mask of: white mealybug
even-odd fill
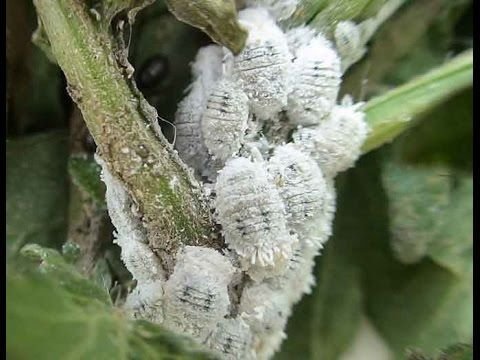
[[[288,74],[291,64],[291,56],[289,52],[285,36],[265,9],[261,8],[251,8],[239,12],[239,21],[248,29],[249,33],[245,47],[238,55],[233,58],[233,78],[238,81],[243,90],[249,98],[252,112],[261,120],[271,119],[287,105],[288,81]]]
[[[260,283],[251,285],[246,287],[243,292],[239,308],[241,316],[251,328],[254,340],[253,347],[256,353],[257,359],[269,359],[274,352],[278,350],[282,342],[286,337],[284,329],[291,312],[291,304],[289,300],[285,295],[283,289],[275,290],[267,283]]]
[[[328,40],[327,40],[319,34],[306,45],[299,48],[296,53],[296,57],[293,64],[290,80],[290,92],[288,96],[288,104],[287,113],[291,122],[296,125],[314,125],[319,123],[327,117],[336,102],[341,82],[341,72],[340,59]]]
[[[277,21],[288,19],[294,13],[299,2],[299,0],[248,0],[245,2],[247,6],[252,7],[259,6],[267,8],[272,15],[274,16]]]
[[[268,165],[268,170],[284,202],[288,216],[288,224],[299,236],[299,240],[319,248],[324,239],[324,236],[316,237],[311,228],[315,229],[322,218],[326,210],[326,198],[328,190],[325,179],[320,169],[314,160],[308,155],[302,152],[293,144],[286,144],[276,148],[274,154],[270,159]]]
[[[199,339],[203,339],[229,311],[230,303],[228,292],[228,287],[234,273],[234,269],[228,259],[213,249],[193,246],[187,246],[179,252],[173,273],[165,284],[164,288],[165,292],[164,304],[165,314],[165,326],[177,332],[185,332]]]
[[[242,359],[249,360],[254,360],[254,354],[252,350],[252,333],[249,327],[242,318],[238,317],[237,318],[223,319],[219,321],[216,327],[208,337],[206,341],[207,346],[221,355],[223,359],[230,360]]]
[[[343,73],[351,65],[359,60],[365,53],[366,49],[362,40],[361,28],[351,21],[340,21],[336,26],[334,32],[334,37],[337,50],[341,58]]]
[[[334,107],[329,117],[319,125],[313,128],[300,128],[293,136],[294,142],[304,151],[309,154],[315,159],[325,175],[332,178],[338,173],[351,167],[360,155],[361,149],[368,133],[368,126],[365,120],[365,114],[359,109],[363,103],[352,104],[351,98],[345,98],[342,104]]]
[[[251,264],[257,264],[261,266],[276,265],[280,259],[288,259],[292,252],[292,246],[297,239],[289,234],[286,226],[285,209],[279,194],[275,187],[270,182],[263,162],[253,162],[246,158],[238,157],[229,160],[219,174],[215,188],[216,192],[215,205],[218,217],[227,245]]]
[[[308,45],[316,36],[316,31],[312,27],[304,25],[290,29],[285,33],[287,41],[288,46],[291,53],[295,58],[298,50],[303,47]]]
[[[289,261],[287,269],[283,275],[266,280],[266,281],[272,288],[284,293],[290,304],[294,304],[298,302],[304,294],[310,293],[312,288],[315,284],[315,278],[312,273],[315,263],[314,259],[317,254],[313,249],[305,246],[300,246],[295,249],[293,256]]]
[[[238,86],[231,80],[224,78],[217,83],[208,98],[206,108],[201,121],[201,126],[204,142],[209,152],[214,158],[224,162],[239,150],[243,142],[244,134],[247,128],[247,122],[249,117],[248,98]]]
[[[137,319],[145,319],[158,324],[162,323],[164,319],[163,315],[163,285],[165,284],[164,280],[156,280],[147,282],[139,283],[135,289],[129,294],[123,307],[132,318]]]
[[[201,129],[201,119],[204,112],[209,94],[217,80],[222,76],[222,61],[223,53],[222,48],[216,45],[210,45],[200,49],[192,66],[193,81],[190,86],[190,90],[187,96],[179,103],[175,117],[176,139],[175,146],[182,160],[199,172],[204,168],[208,158],[207,151],[203,141]]]

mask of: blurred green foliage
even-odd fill
[[[394,143],[362,158],[355,167],[337,178],[338,204],[333,236],[316,263],[317,287],[297,305],[287,328],[288,337],[276,359],[337,359],[352,341],[362,314],[366,314],[393,351],[397,359],[472,359],[471,347],[459,345],[447,348],[457,342],[469,343],[472,332],[472,179],[473,92],[469,87],[425,113],[415,126],[396,139]],[[103,184],[98,181],[98,169],[91,159],[69,158],[68,129],[71,103],[67,96],[62,73],[28,40],[35,26],[31,1],[6,2],[14,29],[7,26],[7,72],[8,88],[7,111],[7,253],[14,254],[27,242],[59,249],[66,239],[68,197],[68,176],[98,201],[103,199]],[[93,282],[84,278],[56,251],[35,246],[24,247],[23,254],[34,266],[20,272],[10,255],[7,267],[7,353],[12,358],[67,358],[69,353],[81,358],[112,359],[197,359],[208,358],[191,344],[147,322],[129,321],[113,306],[103,284],[117,280],[125,283],[131,280],[120,263],[118,247],[111,245],[97,264]],[[441,64],[472,45],[473,1],[410,0],[381,27],[371,42],[367,56],[344,75],[344,91],[364,100],[400,85]],[[171,123],[178,102],[189,82],[190,63],[199,47],[210,41],[203,33],[175,20],[161,0],[140,12],[131,30],[129,58],[137,72],[152,57],[159,54],[168,58],[169,73],[154,86],[143,90],[148,101],[158,109],[160,115]],[[362,20],[373,14],[384,1],[365,1],[305,0],[294,16],[294,24],[310,20],[329,30],[334,22],[344,19]],[[409,226],[411,241],[428,243],[422,256],[411,264],[401,263],[392,250],[394,228],[398,225]],[[167,122],[159,120],[168,138],[173,139],[173,127]],[[449,176],[431,182],[439,168]],[[421,349],[413,354],[407,355],[407,349]],[[399,213],[394,204],[401,204]]]

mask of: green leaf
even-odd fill
[[[95,161],[93,157],[82,156],[80,155],[76,156],[72,155],[69,159],[68,166],[68,170],[74,184],[84,191],[102,208],[106,209],[105,196],[105,184],[100,180],[101,168]]]
[[[234,0],[202,0],[194,2],[187,0],[165,0],[170,11],[174,14],[177,19],[202,30],[211,37],[213,41],[228,48],[235,54],[239,53],[244,47],[248,34],[247,30],[241,26],[237,20],[236,4]]]
[[[467,51],[440,67],[399,87],[369,101],[366,105],[365,110],[371,131],[363,147],[363,151],[367,152],[380,146],[392,140],[398,135],[416,123],[417,118],[425,113],[461,90],[471,86],[473,71],[473,51]]]
[[[100,360],[121,359],[140,359],[145,360],[168,359],[214,359],[214,357],[202,351],[188,339],[177,336],[155,325],[142,321],[128,321],[120,310],[94,300],[85,301],[81,303],[73,300],[69,292],[57,286],[52,281],[41,275],[29,276],[15,272],[15,269],[10,268],[7,277],[7,339],[6,350],[10,359],[96,359]]]
[[[438,228],[435,234],[436,236],[435,240],[431,242],[428,248],[428,254],[433,260],[458,274],[472,273],[473,267],[473,181],[471,177],[460,177],[456,179],[457,183],[450,196],[450,202],[439,220]]]
[[[395,254],[400,261],[407,263],[419,262],[424,256],[430,256],[433,260],[460,275],[471,273],[473,264],[473,183],[471,177],[457,175],[447,168],[443,167],[415,167],[390,163],[385,166],[383,178],[389,199],[391,226],[391,243]]]
[[[460,344],[455,344],[442,351],[440,355],[434,358],[429,356],[424,355],[422,351],[416,349],[408,351],[407,360],[473,360],[473,348],[471,344],[467,344],[459,343]]]
[[[467,274],[463,276],[458,276],[427,258],[418,264],[412,265],[401,264],[394,258],[390,248],[388,211],[386,195],[382,188],[378,151],[362,158],[356,167],[346,173],[340,195],[348,201],[344,215],[350,218],[349,232],[356,235],[350,238],[350,245],[352,253],[356,254],[356,262],[361,270],[361,279],[366,313],[381,335],[388,343],[399,360],[404,358],[406,348],[420,348],[430,354],[455,342],[469,341],[472,333],[472,308],[473,304],[471,276]]]
[[[56,131],[22,138],[7,140],[6,167],[6,197],[7,249],[8,253],[14,253],[24,244],[32,242],[50,246],[59,247],[66,239],[66,220],[68,193],[67,164],[68,148],[68,138],[65,132]]]
[[[23,247],[20,252],[24,260],[29,262],[36,267],[32,268],[46,275],[51,279],[54,279],[73,296],[80,301],[88,301],[92,299],[96,299],[106,304],[110,304],[110,298],[108,293],[108,289],[98,286],[86,278],[79,274],[73,265],[67,263],[60,253],[54,249],[44,248],[36,244],[28,244]]]

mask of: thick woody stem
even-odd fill
[[[109,171],[121,180],[131,195],[146,229],[152,249],[161,254],[173,254],[180,244],[215,246],[215,240],[210,237],[212,226],[209,210],[202,200],[199,186],[168,142],[155,127],[157,114],[132,85],[129,73],[117,53],[111,36],[104,29],[98,18],[86,6],[86,2],[79,0],[35,0],[38,17],[51,45],[51,50],[67,79],[69,92],[77,104],[96,143],[98,153],[106,163]]]

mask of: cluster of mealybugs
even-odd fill
[[[107,185],[107,201],[112,220],[117,230],[117,242],[122,248],[122,259],[137,281],[137,286],[127,299],[125,307],[133,317],[149,319],[177,332],[189,335],[225,359],[269,359],[286,336],[284,329],[293,306],[315,283],[312,273],[315,259],[331,234],[336,198],[333,180],[338,173],[352,166],[358,157],[368,131],[360,104],[355,104],[348,96],[339,104],[338,97],[346,57],[364,50],[353,23],[341,22],[334,33],[335,46],[322,35],[305,26],[283,31],[276,22],[290,16],[296,10],[297,0],[248,1],[248,8],[239,13],[239,20],[249,33],[245,48],[236,55],[218,45],[210,45],[200,49],[192,65],[192,82],[185,97],[179,104],[175,119],[176,135],[175,147],[183,161],[194,169],[196,175],[203,180],[225,244],[223,251],[189,245],[178,250],[172,274],[166,274],[147,245],[140,218],[134,215],[127,194],[104,167],[104,180]],[[164,70],[158,65],[150,70],[158,74]]]

